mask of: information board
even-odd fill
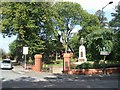
[[[109,52],[107,51],[102,51],[101,50],[100,55],[109,55]]]
[[[23,54],[28,54],[28,47],[23,47]]]

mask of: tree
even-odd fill
[[[17,52],[16,48],[17,50],[16,45],[16,40],[13,41],[13,42],[9,44],[9,48],[11,56],[14,57],[16,56],[16,50]]]
[[[57,16],[56,15],[57,19],[54,20],[55,24],[55,30],[56,30],[60,32],[62,33],[57,33],[57,35],[60,35],[62,39],[63,45],[65,49],[65,52],[69,51],[68,50],[68,46],[70,46],[69,44],[69,40],[71,36],[71,32],[76,25],[79,25],[83,28],[81,29],[88,29],[92,31],[92,30],[96,29],[96,27],[94,27],[99,24],[98,20],[95,20],[98,18],[94,15],[91,15],[85,11],[84,11],[80,5],[80,4],[69,2],[66,2],[62,3],[56,3],[54,6],[55,10],[56,8]],[[91,26],[90,24],[94,22],[95,25],[93,27],[92,24]],[[85,28],[88,24],[89,26],[89,28]],[[89,24],[87,23],[89,22]],[[84,30],[82,30],[84,31],[86,31]],[[97,28],[98,29],[98,26]],[[86,30],[87,31],[89,30]]]
[[[0,49],[0,59],[2,59],[6,58],[6,53],[1,47]]]
[[[104,46],[108,52],[109,52],[110,54],[113,49],[113,32],[110,30],[97,30],[91,33],[86,36],[86,40],[87,44],[86,42],[87,50],[87,52],[93,56],[91,57],[97,60],[100,60],[101,58],[100,53],[101,49],[102,51]]]
[[[56,41],[58,41],[55,46],[59,45],[57,43],[60,43],[60,39],[62,36],[63,45],[65,49],[65,52],[67,52],[69,44],[69,40],[71,35],[71,32],[77,23],[79,25],[83,28],[82,29],[79,34],[79,35],[84,37],[85,36],[93,31],[97,29],[99,29],[99,23],[96,16],[88,13],[81,8],[80,4],[67,2],[61,3],[56,3],[53,5],[49,2],[40,3],[32,2],[7,2],[3,3],[2,1],[2,24],[2,30],[3,36],[8,36],[17,35],[17,41],[16,39],[17,47],[18,48],[23,49],[21,48],[25,45],[29,46],[30,52],[30,54],[34,55],[36,53],[44,52],[45,54],[49,56],[49,53],[55,50],[53,48],[51,51],[51,48],[54,43],[55,42],[52,42],[53,37],[55,37]],[[62,49],[62,45],[60,45],[61,47],[55,49],[57,50]]]
[[[117,6],[115,8],[115,13],[110,14],[114,17],[109,23],[110,26],[113,27],[115,33],[116,32],[120,30],[120,19],[119,21],[120,15],[120,1]]]
[[[79,34],[80,38],[79,37],[79,41],[81,37],[85,37],[84,38],[89,34],[93,32],[93,31],[100,30],[100,24],[99,20],[96,15],[94,15],[90,14],[86,12],[82,15],[84,15],[81,26],[82,28],[83,29],[79,30]]]
[[[59,37],[60,36],[61,36],[63,43],[64,49],[65,47],[65,52],[69,51],[68,50],[69,39],[71,35],[71,32],[75,26],[76,25],[80,23],[81,21],[81,16],[84,11],[81,7],[80,4],[69,2],[63,2],[65,3],[58,2],[60,3],[56,3],[54,6],[55,9],[56,7],[57,17],[56,15],[57,19],[54,20],[55,24],[55,30],[59,31],[60,32],[62,33],[57,33]]]
[[[29,50],[30,54],[35,55],[33,54],[44,52],[43,48],[44,49],[45,48],[44,45],[50,45],[46,43],[49,39],[50,34],[51,35],[53,29],[52,28],[51,18],[54,13],[52,13],[51,4],[48,2],[39,3],[31,2],[7,2],[3,3],[2,1],[2,23],[1,21],[2,28],[2,32],[4,37],[7,36],[17,35],[17,41],[16,39],[17,47],[17,48],[22,49],[23,46],[27,45],[29,48]],[[43,40],[44,33],[46,38],[47,39]],[[18,53],[18,50],[17,51]]]
[[[81,21],[82,20],[80,24],[81,28],[78,33],[78,34],[73,35],[73,36],[70,40],[71,47],[72,47],[75,53],[76,58],[77,57],[79,52],[80,40],[81,36],[82,37],[86,38],[87,35],[97,30],[100,30],[100,23],[96,15],[93,15],[86,12],[84,12],[83,14],[82,12],[81,19],[82,17]],[[86,43],[85,46],[87,45]]]
[[[107,19],[104,14],[106,13],[101,10],[99,10],[94,14],[97,15],[98,18],[102,28],[103,27],[107,24],[106,23]]]
[[[120,55],[120,46],[119,48],[120,44],[120,2],[119,2],[115,9],[116,12],[114,13],[112,13],[113,18],[114,17],[109,23],[110,26],[112,27],[115,34],[114,37],[115,35],[114,40],[114,54],[115,54],[113,58],[119,61]]]
[[[55,10],[56,9],[52,7],[52,3],[50,2],[13,2],[7,2],[3,3],[2,1],[2,23],[1,21],[2,28],[2,32],[4,37],[7,36],[17,35],[17,39],[10,45],[10,50],[12,54],[12,55],[21,57],[22,53],[22,50],[23,46],[27,45],[29,48],[29,54],[33,56],[37,53],[41,53],[48,57],[50,53],[56,50],[57,51],[58,51],[63,48],[62,47],[62,46],[59,39],[60,39],[58,35],[56,38],[57,43],[52,42],[52,36],[56,36],[54,32],[58,32],[54,30],[53,20],[55,20],[57,15]],[[54,47],[57,46],[57,48]]]
[[[79,35],[77,34],[73,35],[73,36],[70,40],[70,45],[73,50],[74,54],[74,57],[78,57],[79,53],[79,48],[80,44],[79,41],[80,43],[79,39]]]

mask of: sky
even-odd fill
[[[94,13],[98,10],[101,10],[102,8],[103,7],[109,3],[111,1],[112,1],[112,0],[64,0],[65,1],[70,1],[79,3],[83,9],[87,11],[87,12],[91,14],[96,14]],[[11,38],[5,37],[7,38],[3,38],[1,34],[0,35],[0,48],[2,48],[7,54],[9,51],[9,43],[10,43],[17,38],[15,37],[17,36],[12,36]],[[108,21],[110,21],[113,17],[112,18],[111,13],[114,13],[115,11],[115,6],[117,6],[119,1],[120,0],[114,0],[113,1],[113,3],[111,4],[109,4],[105,9],[104,7],[105,17],[107,17]],[[78,30],[79,26],[75,26],[77,27],[73,30],[76,32]]]

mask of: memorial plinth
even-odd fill
[[[78,61],[83,62],[87,62],[86,56],[86,52],[84,44],[83,46],[82,44],[79,48],[79,56]]]

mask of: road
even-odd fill
[[[99,78],[91,77],[90,79],[90,77],[73,75],[74,76],[70,75],[70,76],[68,75],[56,74],[55,77],[46,77],[45,75],[44,79],[40,77],[42,74],[43,73],[36,75],[37,77],[30,76],[33,74],[33,72],[31,75],[26,73],[22,74],[17,73],[11,70],[0,70],[0,78],[2,81],[2,88],[118,88],[118,79],[116,78]]]

